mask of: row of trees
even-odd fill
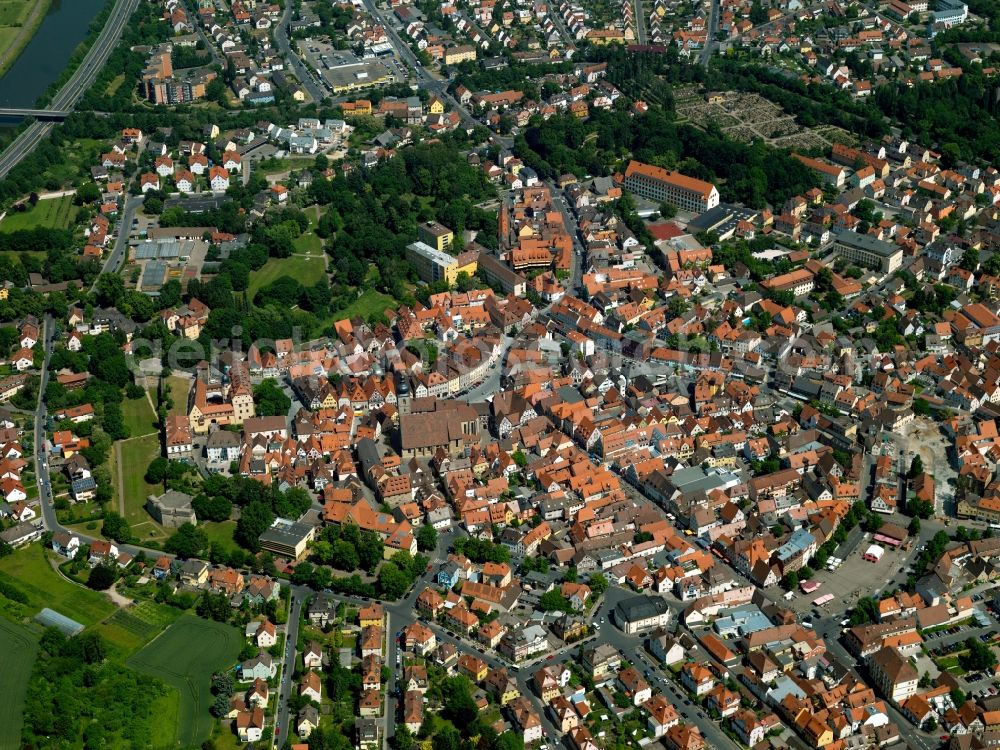
[[[729,139],[712,122],[704,129],[675,123],[671,112],[654,104],[643,116],[637,117],[618,110],[595,112],[586,122],[566,114],[543,121],[539,118],[515,142],[515,148],[524,161],[546,178],[566,173],[607,175],[628,157],[669,169],[676,169],[689,176],[721,184],[720,191],[724,200],[737,201],[756,208],[783,203],[786,198],[801,193],[817,184],[817,179],[808,168],[785,153],[760,142],[749,145]]]

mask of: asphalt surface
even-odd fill
[[[718,46],[715,36],[718,30],[719,12],[719,0],[710,0],[710,4],[709,15],[707,25],[708,35],[705,46],[700,56],[700,64],[707,67],[710,59],[714,51]]]
[[[296,660],[296,648],[301,617],[301,612],[306,595],[301,587],[291,587],[290,610],[286,628],[285,649],[283,661],[277,713],[276,728],[274,735],[277,747],[283,747],[290,730],[290,721],[288,701],[296,687],[293,682]]]
[[[126,200],[118,228],[118,233],[111,253],[106,260],[100,273],[113,273],[117,272],[126,256],[128,247],[128,241],[131,231],[133,218],[143,203],[144,197],[140,196],[131,196]],[[96,278],[90,290],[92,294],[96,287],[97,280]]]
[[[295,74],[314,102],[320,102],[327,97],[329,92],[324,89],[316,78],[316,74],[312,71],[302,62],[289,38],[289,24],[293,2],[286,2],[284,11],[279,22],[275,27],[275,43],[280,54],[290,65]]]
[[[118,0],[104,28],[78,68],[48,105],[50,109],[60,111],[72,111],[79,100],[94,81],[116,45],[127,22],[138,6],[140,0]],[[50,133],[54,123],[36,121],[23,131],[0,155],[0,178],[4,177]]]

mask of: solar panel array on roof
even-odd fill
[[[55,627],[68,636],[74,636],[84,629],[83,625],[49,608],[43,608],[34,619],[45,627]]]

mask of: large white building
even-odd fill
[[[675,172],[632,160],[626,169],[624,185],[629,191],[649,200],[669,203],[682,210],[697,213],[702,213],[719,205],[719,194],[717,189],[710,183]]]

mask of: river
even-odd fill
[[[74,50],[85,39],[90,24],[109,0],[54,0],[50,8],[37,31],[8,71],[0,80],[0,106],[29,108],[35,105],[37,99],[62,73]]]

